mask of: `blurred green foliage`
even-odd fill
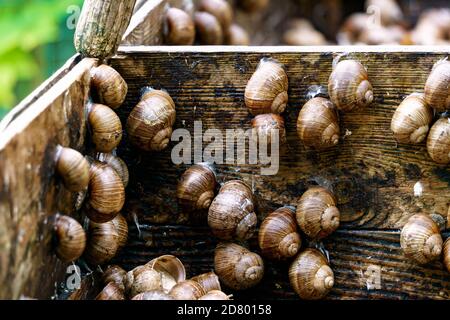
[[[0,37],[1,41],[0,50],[0,119],[8,110],[48,76],[45,60],[47,55],[43,54],[45,46],[58,41],[62,34],[70,34],[70,39],[74,31],[65,21],[74,13],[67,9],[74,5],[82,6],[83,0],[0,0]],[[17,95],[17,88],[22,83],[27,83],[21,91]],[[73,45],[69,42],[63,46],[70,46],[70,55],[74,52]],[[54,66],[50,72],[54,71],[58,66]]]

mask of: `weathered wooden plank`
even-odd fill
[[[0,284],[0,298],[18,298],[21,294],[33,298],[48,298],[54,294],[57,281],[61,280],[65,265],[58,260],[52,252],[52,233],[51,216],[58,212],[73,215],[76,195],[68,192],[54,174],[55,147],[59,144],[83,151],[86,130],[85,115],[85,106],[88,96],[90,76],[89,70],[97,61],[85,58],[15,119],[0,135]]]
[[[281,155],[279,173],[274,176],[262,176],[258,165],[221,164],[217,166],[219,180],[223,181],[239,177],[252,185],[257,198],[259,215],[263,216],[276,207],[295,203],[308,186],[316,184],[327,185],[337,194],[345,227],[398,229],[413,214],[421,211],[438,214],[447,219],[450,191],[450,175],[447,167],[434,164],[427,154],[424,144],[413,146],[396,143],[390,131],[390,123],[394,110],[403,97],[415,91],[421,91],[431,68],[436,61],[448,55],[448,48],[427,49],[418,47],[404,48],[330,47],[289,48],[283,47],[248,48],[149,48],[122,48],[123,52],[110,62],[124,77],[130,86],[126,104],[118,111],[123,122],[139,99],[139,91],[144,85],[166,89],[174,99],[178,110],[175,128],[185,128],[193,135],[194,120],[202,120],[203,132],[208,128],[225,129],[249,129],[251,117],[244,105],[243,97],[245,86],[261,57],[268,56],[278,59],[285,64],[290,83],[288,108],[284,115],[288,141]],[[311,85],[326,85],[334,57],[339,53],[360,60],[367,68],[375,91],[375,102],[366,109],[341,115],[341,140],[338,146],[321,152],[306,149],[296,138],[296,121],[300,108],[306,101],[306,94]],[[172,164],[171,150],[175,143],[163,152],[150,154],[134,149],[125,137],[118,151],[129,165],[131,176],[127,199],[129,208],[148,223],[168,223],[185,222],[188,217],[177,209],[174,185],[187,166]],[[423,193],[415,197],[414,188],[417,182],[423,186]]]
[[[418,266],[404,258],[400,248],[398,231],[373,231],[339,230],[323,242],[322,246],[329,254],[331,266],[335,274],[335,285],[327,299],[450,299],[450,278],[442,263],[438,261],[426,266]],[[213,258],[216,241],[207,227],[190,227],[175,225],[162,226],[156,225],[139,225],[139,233],[130,222],[131,237],[126,248],[115,261],[128,269],[147,262],[154,257],[164,254],[175,254],[185,265],[188,277],[213,270]],[[272,262],[265,260],[265,276],[261,284],[247,291],[235,292],[225,289],[227,293],[232,292],[236,300],[247,299],[298,299],[290,286],[287,273],[289,262]],[[252,239],[249,243],[251,249],[258,252],[256,239]]]

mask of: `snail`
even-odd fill
[[[251,124],[253,132],[253,137],[259,141],[267,144],[268,150],[272,144],[272,138],[277,129],[278,132],[278,141],[282,144],[286,142],[286,132],[285,128],[284,119],[280,115],[276,114],[260,114],[251,120]]]
[[[167,92],[160,90],[156,90],[146,87],[140,101],[137,105],[131,112],[127,120],[126,126],[130,141],[139,148],[145,151],[160,151],[166,148],[169,142],[172,132],[172,127],[175,121],[176,112],[174,102]]]
[[[301,239],[299,234],[297,231],[297,223],[295,217],[295,209],[290,207],[282,207],[269,214],[262,223],[259,230],[258,240],[259,246],[261,249],[262,255],[270,259],[280,260],[292,257],[296,255],[301,246]]]
[[[191,278],[191,280],[192,280],[200,284],[203,288],[206,293],[213,291],[221,290],[221,288],[218,276],[213,272],[209,272],[207,273],[201,274]]]
[[[125,192],[122,181],[119,176],[113,168],[105,164],[95,161],[91,165],[90,170],[89,193],[89,197],[87,205],[87,215],[91,221],[102,223],[112,220],[117,215],[124,205],[125,197]]]
[[[443,259],[444,265],[448,271],[449,273],[450,271],[450,237],[445,241],[443,249]]]
[[[434,65],[432,70],[426,82],[425,87],[425,100],[427,104],[436,110],[441,112],[450,109],[450,61],[446,60],[441,60]]]
[[[127,187],[129,180],[129,173],[128,168],[126,164],[121,158],[110,153],[97,153],[95,159],[99,161],[107,164],[110,166],[117,172],[121,179],[125,188]]]
[[[302,195],[298,203],[296,214],[297,223],[302,231],[311,239],[321,239],[329,235],[337,229],[339,225],[340,215],[339,211],[336,206],[336,200],[333,194],[323,187],[311,187]]]
[[[332,102],[327,99],[320,97],[315,97],[310,100],[302,107],[297,120],[297,132],[299,139],[303,142],[305,146],[321,149],[334,146],[338,144],[340,131],[337,111]]]
[[[391,123],[391,129],[397,141],[401,143],[409,143],[418,144],[425,140],[429,130],[429,126],[433,119],[433,113],[426,103],[422,94],[411,94],[399,105],[394,114]]]
[[[82,226],[74,219],[68,216],[64,215],[57,215],[54,224],[54,230],[55,234],[56,246],[55,252],[59,259],[64,262],[68,262],[77,260],[83,253],[86,245],[86,235],[84,230]]]
[[[443,242],[438,225],[427,215],[423,214],[416,214],[409,218],[407,222],[402,229],[400,237],[400,242],[404,255],[409,258],[420,264],[425,264],[439,258],[442,251]]]
[[[329,267],[328,262],[324,255],[319,250],[309,248],[299,254],[289,268],[289,277],[290,283],[294,290],[299,296],[301,299],[312,300],[316,300],[325,297],[334,285],[334,275],[332,269]]]
[[[205,45],[219,45],[223,43],[224,39],[224,33],[222,29],[221,25],[218,19],[213,15],[209,13],[205,12],[196,12],[194,16],[194,20],[196,29],[196,35],[200,44]]]
[[[236,2],[239,6],[241,8],[245,11],[249,13],[253,13],[264,10],[268,5],[270,1],[271,0],[241,0]]]
[[[154,270],[161,274],[161,290],[167,293],[178,283],[186,280],[186,274],[184,266],[179,259],[172,255],[163,255],[151,260],[144,266]]]
[[[233,11],[229,3],[225,0],[200,0],[198,7],[198,10],[202,12],[207,12],[211,14],[216,17],[220,24],[223,30],[228,30],[232,23],[233,19]]]
[[[115,255],[118,249],[119,245],[119,236],[114,225],[111,221],[103,223],[96,223],[91,220],[89,224],[88,237],[88,242],[84,253],[84,257],[87,262],[92,265],[102,265],[111,260]]]
[[[182,175],[178,183],[177,190],[177,196],[179,204],[185,209],[189,211],[196,210],[201,210],[208,209],[213,199],[216,186],[216,175],[213,169],[207,164],[201,163],[189,167]]]
[[[159,290],[152,290],[144,292],[138,294],[131,299],[133,300],[175,300],[170,295]]]
[[[113,109],[115,109],[121,106],[125,99],[127,94],[128,88],[127,84],[120,74],[113,68],[107,65],[103,64],[97,67],[96,67],[91,70],[91,87],[93,92],[94,100],[99,103],[107,106]]]
[[[180,9],[176,8],[168,8],[166,15],[166,23],[165,42],[170,45],[193,45],[195,38],[195,27],[194,22],[190,16],[184,11]]]
[[[230,300],[230,296],[227,295],[223,292],[219,290],[211,290],[204,295],[199,298],[198,300]]]
[[[126,220],[123,216],[123,215],[119,213],[119,214],[114,217],[115,218],[111,220],[115,227],[119,237],[119,244],[118,251],[122,249],[125,246],[128,239],[128,225]]]
[[[78,192],[86,189],[88,185],[89,181],[89,164],[82,154],[75,150],[70,148],[60,147],[60,145],[57,149],[56,162],[56,170],[63,180],[64,186],[70,191]]]
[[[365,6],[368,13],[378,14],[382,24],[386,26],[394,24],[397,24],[401,22],[403,18],[403,14],[401,9],[396,0],[366,0]],[[376,12],[369,10],[376,10]]]
[[[128,272],[125,278],[125,287],[129,296],[134,297],[138,294],[149,291],[154,290],[162,290],[162,274],[154,269],[144,265],[135,268]]]
[[[253,196],[249,187],[241,181],[233,180],[225,183],[221,188],[209,207],[208,218],[208,223],[214,235],[220,239],[225,240],[237,239],[240,240],[247,240],[252,236],[255,230],[257,222],[257,218],[254,211]]]
[[[450,118],[441,118],[434,123],[429,132],[427,140],[427,150],[432,160],[439,164],[448,164],[450,161]]]
[[[283,35],[283,41],[288,45],[316,45],[318,46],[327,44],[326,38],[323,35],[323,34],[316,30],[312,24],[308,20],[304,19],[295,19],[290,22],[290,27]]]
[[[226,44],[230,45],[234,45],[247,46],[250,44],[250,39],[248,34],[247,31],[240,26],[236,24],[232,24],[226,33]]]
[[[357,12],[352,14],[346,19],[341,28],[337,36],[339,45],[347,45],[354,44],[358,42],[360,37],[367,29],[370,23],[371,16],[365,13],[361,13]]]
[[[109,282],[103,289],[96,297],[95,300],[125,300],[125,296],[122,288],[114,282]]]
[[[122,126],[119,118],[115,112],[110,108],[101,104],[92,104],[88,114],[88,120],[91,131],[91,140],[96,150],[100,152],[110,152],[118,146],[122,138]]]
[[[365,107],[372,103],[373,99],[373,91],[372,86],[368,79],[367,69],[359,62],[354,60],[342,60],[334,68],[329,78],[328,85],[328,90],[330,97],[330,99],[339,110],[346,111],[351,111],[355,109]]]
[[[260,61],[256,70],[248,82],[246,86],[244,95],[245,99],[245,103],[250,112],[254,115],[269,113],[281,113],[285,110],[288,100],[288,78],[286,73],[282,64],[275,60],[270,58],[264,58]]]
[[[107,269],[103,272],[102,279],[103,284],[106,285],[111,282],[113,282],[119,287],[123,290],[124,290],[124,283],[126,275],[126,271],[122,268],[116,265],[112,265],[107,267]]]
[[[219,243],[215,249],[214,264],[215,271],[221,281],[228,287],[235,290],[242,290],[247,289],[256,285],[260,282],[264,274],[264,266],[263,261],[260,256],[239,245],[232,243]]]
[[[192,280],[186,280],[178,283],[170,290],[169,295],[173,297],[176,300],[196,300],[205,295],[206,293],[203,288],[199,283]]]

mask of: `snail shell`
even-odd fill
[[[317,97],[310,100],[302,107],[297,120],[297,132],[300,139],[306,146],[320,149],[334,146],[338,144],[340,131],[339,124],[338,115],[332,102],[324,98]]]
[[[145,265],[147,267],[153,269],[157,271],[161,274],[161,280],[162,290],[167,293],[178,283],[186,280],[186,274],[184,266],[179,259],[172,255],[163,255],[152,260]]]
[[[56,170],[63,180],[64,185],[69,191],[78,192],[83,190],[87,188],[89,181],[89,164],[82,154],[75,150],[70,148],[59,147],[57,153]]]
[[[221,290],[221,288],[218,276],[213,272],[207,272],[209,273],[200,274],[190,279],[197,282],[203,287],[203,288],[206,293],[213,291]]]
[[[295,209],[288,207],[282,207],[273,212],[266,217],[262,223],[259,230],[258,242],[262,252],[262,255],[270,259],[280,260],[292,257],[296,255],[301,246],[301,239],[299,234],[297,231],[297,225],[295,217]]]
[[[400,242],[405,256],[420,264],[425,264],[439,258],[442,251],[442,247],[443,243],[438,225],[427,215],[423,214],[416,214],[409,218],[409,219],[401,231]]]
[[[268,5],[270,1],[271,0],[241,0],[236,2],[239,6],[241,8],[245,11],[249,13],[253,13],[264,10]]]
[[[450,238],[447,238],[447,239],[444,244],[443,253],[443,259],[444,265],[448,271],[449,273],[450,271]]]
[[[110,166],[117,172],[121,179],[125,188],[127,187],[129,180],[129,173],[128,168],[125,162],[120,158],[110,153],[97,153],[96,158],[99,161],[107,164]]]
[[[94,265],[102,265],[111,260],[115,255],[118,249],[119,245],[119,236],[116,229],[114,225],[111,221],[104,223],[97,223],[90,221],[88,235],[88,242],[84,254],[85,259],[89,264]]]
[[[130,141],[139,148],[145,151],[160,151],[166,148],[169,143],[176,114],[174,102],[167,92],[161,90],[145,89],[144,93],[140,101],[137,105],[131,112],[127,120],[126,126]]]
[[[233,11],[230,5],[227,1],[223,0],[200,0],[198,8],[199,11],[207,12],[211,14],[216,17],[220,24],[223,30],[228,30],[232,23],[233,19]]]
[[[169,294],[171,296],[176,300],[196,300],[205,295],[206,293],[203,288],[200,284],[194,281],[190,280],[186,280],[176,284],[170,291]]]
[[[115,265],[111,265],[105,270],[102,276],[102,281],[104,285],[106,285],[111,282],[113,282],[123,290],[124,290],[124,283],[126,275],[126,271],[122,268],[119,266]]]
[[[444,60],[435,64],[426,82],[425,87],[425,99],[427,104],[438,111],[445,111],[450,109],[450,61]]]
[[[211,203],[208,214],[208,223],[214,235],[220,239],[225,240],[230,240],[234,238],[241,240],[248,240],[253,234],[257,224],[257,219],[254,208],[252,192],[248,186],[242,182],[237,180],[233,180],[225,183],[221,188],[218,194]]]
[[[198,300],[230,300],[230,296],[227,295],[223,292],[219,290],[211,290],[204,295],[199,298]]]
[[[94,99],[99,103],[106,105],[111,108],[115,109],[121,106],[125,99],[127,94],[128,88],[127,84],[120,74],[114,69],[107,65],[103,64],[91,70],[91,86],[93,90],[94,94]]]
[[[124,293],[123,288],[122,288],[114,282],[109,282],[103,289],[96,297],[95,300],[125,300],[125,296]]]
[[[439,118],[431,128],[427,140],[427,150],[429,154],[433,161],[440,164],[448,164],[450,161],[450,118]]]
[[[373,99],[373,91],[372,86],[368,79],[367,69],[359,62],[354,60],[343,60],[338,63],[329,77],[328,88],[330,99],[339,110],[346,111],[350,111],[354,109],[365,107],[372,103]]]
[[[289,269],[289,277],[291,285],[296,293],[298,294],[301,299],[312,300],[316,300],[325,297],[334,285],[334,275],[332,270],[329,266],[326,258],[318,250],[309,248],[300,253],[291,265]]]
[[[251,121],[251,125],[253,129],[253,135],[258,141],[262,141],[267,143],[267,147],[269,150],[272,143],[272,137],[274,130],[278,130],[279,142],[280,144],[286,142],[286,132],[285,128],[284,119],[280,115],[276,114],[259,114]]]
[[[153,290],[144,292],[138,294],[131,299],[133,300],[175,300],[171,296],[164,292],[159,290]]]
[[[213,15],[209,13],[205,12],[196,12],[194,16],[194,20],[196,29],[196,33],[199,43],[203,45],[219,45],[223,43],[224,39],[224,34],[222,28],[218,19]]]
[[[126,245],[128,238],[128,225],[126,220],[123,215],[119,213],[115,218],[111,220],[112,222],[116,228],[119,238],[119,246],[118,250],[120,250]]]
[[[162,274],[156,270],[145,265],[143,266],[139,266],[135,268],[127,273],[125,283],[125,287],[127,291],[129,296],[134,297],[138,294],[149,291],[156,290],[162,290]]]
[[[391,123],[391,129],[397,141],[403,143],[411,143],[418,144],[425,140],[429,130],[429,126],[433,118],[433,114],[432,109],[428,107],[422,94],[411,94],[399,105],[394,114]]]
[[[236,24],[232,24],[229,28],[227,33],[226,40],[226,44],[230,45],[234,45],[247,46],[250,44],[250,39],[248,34],[247,31],[240,26]]]
[[[90,171],[89,192],[88,206],[87,215],[92,221],[100,223],[110,221],[117,215],[124,205],[125,197],[125,192],[122,181],[119,176],[113,168],[105,164],[95,161],[91,165]]]
[[[376,7],[379,12],[379,16],[381,19],[381,23],[386,26],[400,23],[403,18],[403,13],[400,7],[397,2],[398,1],[392,0],[366,0],[365,6],[367,10],[371,7]]]
[[[216,248],[215,252],[214,263],[215,271],[221,281],[228,287],[235,290],[242,290],[247,289],[256,285],[260,282],[264,274],[264,266],[263,261],[260,256],[239,245],[232,243],[219,243]]]
[[[249,110],[254,115],[269,113],[281,113],[285,110],[288,100],[288,78],[283,66],[277,60],[264,58],[260,62],[255,72],[250,79],[245,89],[245,103]]]
[[[216,176],[212,168],[211,168],[206,164],[196,164],[186,170],[181,177],[177,187],[177,195],[178,201],[182,207],[189,211],[196,210],[201,210],[208,209],[213,199],[216,186]]]
[[[56,239],[56,254],[60,260],[64,262],[68,262],[77,260],[83,253],[86,245],[86,235],[84,230],[82,226],[74,219],[68,216],[64,215],[58,215],[55,220],[54,227]]]
[[[166,21],[167,31],[165,37],[165,42],[170,45],[193,45],[195,38],[195,27],[194,22],[190,16],[184,11],[180,9],[176,8],[169,8],[166,15]]]
[[[305,192],[300,199],[297,208],[296,216],[297,222],[301,230],[311,239],[321,239],[329,235],[337,229],[339,225],[340,215],[339,211],[336,206],[336,200],[332,193],[322,187],[312,187]]]
[[[100,152],[110,152],[118,146],[122,138],[122,126],[119,118],[115,112],[110,108],[101,104],[92,104],[88,115],[88,119],[91,131],[91,139],[96,150]]]

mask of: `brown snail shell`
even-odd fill
[[[97,102],[107,106],[113,109],[115,109],[121,106],[125,99],[127,94],[128,88],[127,84],[120,74],[114,69],[107,65],[103,64],[91,70],[91,86],[93,90],[94,94],[94,98]]]
[[[118,249],[119,245],[119,236],[114,225],[111,221],[103,223],[96,223],[90,220],[88,235],[88,242],[84,253],[84,257],[87,262],[92,265],[102,265],[111,260],[115,255]]]
[[[197,164],[188,168],[182,175],[178,183],[177,190],[177,196],[179,204],[185,209],[189,211],[198,210],[203,210],[208,209],[214,197],[216,185],[216,176],[214,170],[206,164]]]
[[[83,190],[87,188],[89,181],[89,164],[82,154],[75,150],[70,148],[59,147],[57,153],[56,170],[61,177],[66,188],[70,191],[78,192]]]
[[[138,294],[149,291],[156,290],[162,290],[162,274],[154,269],[151,268],[146,265],[142,265],[144,266],[139,266],[128,272],[125,279],[125,287],[127,291],[129,296],[134,297]]]
[[[140,293],[133,297],[132,300],[175,300],[171,296],[164,292],[159,290],[150,290],[152,291],[148,291]]]
[[[125,296],[124,293],[123,288],[122,288],[114,282],[109,282],[103,289],[96,297],[95,300],[125,300]]]
[[[260,62],[255,72],[249,80],[245,89],[245,103],[249,110],[254,115],[269,113],[273,113],[277,114],[281,113],[285,110],[288,100],[288,78],[286,73],[282,64],[273,59],[263,58]]]
[[[301,246],[301,239],[297,229],[297,223],[295,217],[295,209],[288,207],[282,207],[269,214],[262,223],[259,230],[258,242],[261,249],[262,255],[270,259],[280,260],[292,257],[296,255]]]
[[[218,19],[213,15],[209,13],[205,12],[196,12],[194,16],[194,20],[196,29],[196,35],[199,43],[203,45],[221,45],[224,41],[224,33],[222,29],[221,25]]]
[[[100,223],[112,220],[120,211],[124,205],[125,197],[125,192],[122,181],[119,176],[113,168],[105,164],[95,161],[91,165],[90,170],[89,193],[87,216],[93,221]]]
[[[218,276],[213,272],[209,272],[207,273],[201,274],[191,278],[191,280],[195,281],[201,285],[206,293],[213,291],[221,290],[221,288]]]
[[[445,111],[450,109],[450,61],[444,60],[436,63],[433,68],[426,82],[425,87],[425,99],[427,104],[438,111]]]
[[[403,252],[405,256],[420,264],[425,264],[439,258],[442,251],[443,242],[438,225],[427,215],[423,214],[416,214],[409,218],[407,222],[404,226],[401,232],[400,241]]]
[[[239,245],[232,243],[219,243],[216,248],[215,252],[214,263],[215,271],[221,281],[228,287],[235,290],[242,290],[247,289],[256,285],[260,282],[264,274],[264,266],[263,261],[260,256]]]
[[[321,252],[315,249],[309,248],[300,253],[291,265],[289,269],[289,277],[291,285],[296,293],[298,294],[301,299],[312,300],[321,299],[326,296],[333,286],[334,284],[334,275],[332,270],[329,266],[327,260]]]
[[[258,141],[262,141],[267,143],[268,151],[272,143],[272,135],[274,130],[278,130],[278,140],[281,145],[286,141],[286,133],[284,119],[280,115],[276,114],[260,114],[251,120],[251,124],[253,131],[253,137],[257,138]]]
[[[297,222],[301,230],[311,239],[321,239],[329,235],[337,229],[339,225],[340,215],[339,211],[336,206],[336,200],[332,193],[323,187],[312,187],[305,192],[300,199],[297,207],[296,216]]]
[[[152,260],[145,265],[147,267],[153,269],[157,271],[161,274],[161,280],[162,290],[167,293],[178,283],[186,280],[186,274],[184,266],[179,259],[172,255],[163,255]]]
[[[223,0],[200,0],[198,7],[199,11],[207,12],[211,14],[216,17],[220,24],[223,30],[228,30],[232,23],[233,19],[233,11],[230,5],[227,1]]]
[[[268,5],[270,1],[271,0],[241,0],[236,2],[239,6],[241,8],[245,11],[249,13],[253,13],[264,10]]]
[[[194,281],[190,280],[186,280],[176,284],[170,291],[169,294],[171,296],[176,300],[196,300],[205,295],[206,293],[203,288],[200,284]]]
[[[353,60],[342,60],[335,67],[329,78],[328,85],[328,90],[330,99],[339,110],[346,111],[365,107],[372,103],[373,99],[373,91],[372,86],[368,79],[368,74],[366,69],[360,62]]]
[[[111,220],[114,225],[116,228],[119,238],[119,245],[118,250],[120,250],[126,245],[128,238],[128,224],[126,220],[123,215],[119,213],[119,214],[115,216],[115,218]]]
[[[400,105],[399,105],[394,114],[391,123],[391,129],[397,141],[403,143],[409,143],[418,144],[425,140],[429,130],[429,127],[433,119],[433,113],[426,103],[422,94],[413,94],[406,97]]]
[[[96,158],[99,161],[107,164],[110,166],[117,172],[121,179],[125,188],[127,187],[129,180],[129,173],[128,168],[126,164],[121,158],[110,153],[97,153]]]
[[[211,290],[204,295],[199,298],[198,300],[230,300],[230,296],[227,295],[223,292],[219,290]]]
[[[429,154],[433,161],[440,164],[448,164],[450,161],[450,118],[441,118],[434,123],[429,132],[427,140],[427,150]]]
[[[101,104],[92,104],[88,115],[88,119],[91,130],[91,139],[96,150],[100,152],[110,152],[118,146],[122,138],[122,126],[119,118],[115,112],[110,108]]]
[[[84,230],[82,226],[74,219],[68,216],[64,215],[58,215],[55,220],[54,227],[56,239],[56,254],[61,261],[66,262],[74,261],[78,259],[83,253],[86,245],[86,235]]]
[[[140,101],[131,112],[127,120],[126,126],[130,141],[139,148],[145,151],[160,151],[166,148],[170,140],[172,132],[172,127],[175,121],[176,114],[174,102],[166,91],[150,89],[146,88]]]
[[[194,22],[190,16],[184,11],[180,9],[176,8],[169,8],[166,14],[166,21],[167,31],[165,35],[165,42],[170,45],[193,45],[195,38],[195,26]]]
[[[444,244],[443,253],[443,261],[444,265],[448,271],[449,273],[450,271],[450,238],[447,238],[447,239]]]
[[[208,214],[208,223],[214,235],[220,239],[225,240],[237,239],[240,240],[248,240],[253,234],[257,224],[257,219],[254,208],[252,192],[248,186],[242,182],[237,180],[226,182],[220,189],[218,194],[211,203]]]
[[[371,16],[366,13],[357,12],[352,14],[346,19],[338,33],[338,45],[347,45],[356,43],[360,37],[362,33],[366,30],[370,22]]]
[[[236,24],[232,24],[229,28],[227,33],[226,40],[226,44],[230,45],[234,45],[247,46],[250,44],[250,39],[248,34],[247,31],[240,26]]]
[[[102,279],[103,284],[106,285],[111,282],[113,282],[123,290],[124,290],[124,284],[126,275],[126,271],[122,268],[116,265],[112,265],[107,267],[107,269],[103,272]]]
[[[336,109],[332,102],[327,99],[319,97],[317,97],[310,100],[302,107],[297,120],[297,132],[300,139],[306,146],[321,149],[334,146],[339,143],[339,136],[340,132],[338,116]]]

